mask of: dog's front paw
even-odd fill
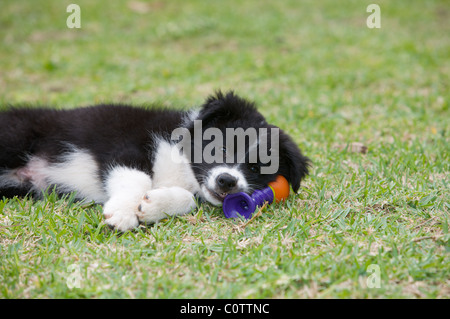
[[[116,230],[123,232],[136,228],[140,224],[136,215],[137,209],[137,204],[134,208],[133,205],[129,203],[125,203],[114,199],[111,199],[105,204],[103,214],[104,212],[105,221],[107,225]]]
[[[154,223],[169,216],[183,215],[192,211],[196,206],[193,194],[185,189],[178,187],[166,187],[162,188],[154,189],[147,192],[138,207],[137,218],[138,216],[139,221],[146,223]]]

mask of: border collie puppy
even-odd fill
[[[123,105],[102,105],[66,110],[57,110],[46,108],[18,108],[12,107],[0,112],[0,197],[24,196],[28,194],[39,196],[48,189],[54,189],[61,194],[76,192],[76,198],[104,204],[103,211],[107,224],[120,231],[130,230],[142,223],[154,223],[168,216],[181,215],[191,212],[196,206],[194,196],[219,206],[227,194],[244,191],[248,193],[264,187],[281,173],[297,193],[301,180],[308,172],[309,159],[303,155],[295,143],[283,131],[268,123],[251,102],[239,97],[232,92],[225,94],[218,92],[209,98],[199,109],[190,111],[171,110],[155,107],[140,108]]]

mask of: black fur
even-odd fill
[[[216,127],[220,129],[224,132],[226,128],[242,128],[245,130],[250,127],[258,129],[266,127],[270,133],[270,128],[277,127],[267,123],[265,119],[257,110],[254,104],[230,92],[225,95],[218,91],[216,94],[209,97],[204,104],[200,113],[199,118],[203,123],[203,130],[212,127]],[[279,149],[280,163],[278,172],[274,174],[259,174],[260,167],[265,165],[258,160],[257,164],[249,163],[242,169],[245,177],[253,189],[260,189],[266,186],[270,182],[275,180],[277,175],[283,175],[291,185],[295,193],[299,189],[301,180],[308,174],[308,168],[310,164],[310,160],[302,154],[300,150],[290,137],[280,129]],[[204,177],[208,167],[215,165],[206,163],[196,164],[194,162],[193,167],[199,182]],[[251,171],[256,165],[257,171]],[[210,141],[203,141],[206,144]],[[223,141],[224,146],[227,141]]]
[[[139,169],[151,175],[153,166],[152,157],[155,137],[170,138],[170,133],[176,128],[186,124],[188,129],[193,130],[192,123],[185,122],[187,112],[153,107],[133,107],[125,105],[99,105],[68,110],[57,110],[46,108],[10,108],[0,113],[0,179],[2,171],[24,167],[30,156],[36,155],[51,162],[58,162],[62,154],[74,147],[87,150],[93,155],[99,166],[99,175],[102,179],[110,167],[117,164]],[[198,119],[203,121],[203,130],[213,126],[223,130],[227,128],[272,127],[256,109],[253,103],[239,97],[231,92],[224,94],[219,92],[207,99],[200,111]],[[296,193],[300,186],[300,182],[308,172],[309,159],[302,154],[297,146],[285,133],[280,130],[280,169],[276,174],[262,175],[253,171],[255,165],[259,167],[261,163],[245,165],[244,175],[253,188],[262,188],[269,182],[274,180],[277,174],[285,176]],[[25,183],[19,187],[0,187],[0,197],[23,196],[29,192],[31,185]],[[213,164],[199,163],[192,166],[198,180],[201,181],[209,167]]]

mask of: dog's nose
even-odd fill
[[[237,178],[236,178],[231,175],[227,173],[223,173],[219,175],[218,175],[216,179],[217,184],[222,191],[227,192],[233,189],[237,184]]]

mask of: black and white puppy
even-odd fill
[[[143,223],[154,223],[168,216],[183,215],[193,210],[196,206],[195,196],[219,206],[227,194],[243,191],[248,193],[264,187],[280,174],[288,180],[295,192],[299,190],[301,180],[308,172],[309,160],[301,152],[295,143],[282,131],[267,122],[251,102],[239,97],[232,92],[225,94],[217,92],[198,109],[189,111],[170,110],[159,107],[146,107],[140,108],[123,105],[103,105],[65,110],[58,110],[47,108],[22,108],[10,107],[0,113],[0,197],[23,196],[29,194],[38,196],[48,189],[54,189],[61,194],[75,192],[77,198],[104,204],[104,214],[107,224],[121,231],[129,230]],[[242,144],[237,133],[230,139],[227,134],[231,130],[245,132]],[[276,149],[276,167],[267,158]],[[261,152],[263,139],[268,154],[264,157]],[[256,132],[256,139],[251,140],[251,135],[250,128]],[[243,151],[238,159],[238,148],[243,146]],[[176,134],[181,128],[185,135]],[[263,174],[263,168],[272,167]]]

